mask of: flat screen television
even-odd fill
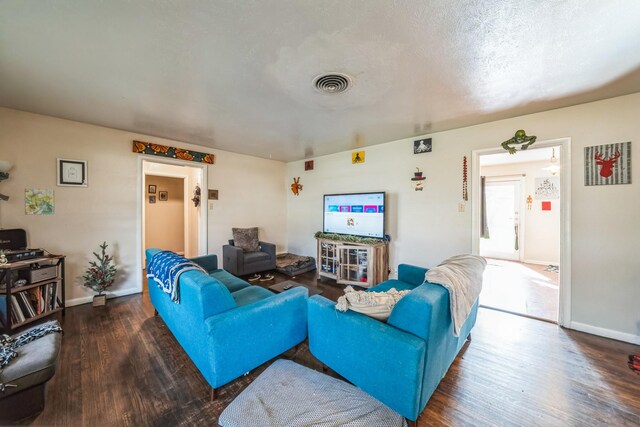
[[[385,232],[385,192],[372,192],[370,193],[332,194],[324,195],[323,210],[323,232],[328,233],[333,233],[375,238],[384,238]]]

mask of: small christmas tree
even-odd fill
[[[100,254],[93,252],[93,254],[98,261],[91,261],[83,277],[84,281],[83,285],[97,292],[100,297],[107,288],[113,284],[117,270],[112,256],[109,255],[105,252],[108,246],[105,241],[103,244],[99,246],[102,249]]]

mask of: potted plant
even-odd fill
[[[106,302],[105,290],[113,284],[117,270],[112,256],[108,255],[106,252],[108,245],[104,242],[99,246],[101,250],[100,254],[93,252],[97,261],[91,261],[83,277],[84,281],[82,285],[99,293],[93,297],[93,306],[103,306]]]

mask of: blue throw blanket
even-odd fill
[[[149,262],[147,268],[147,278],[155,281],[164,292],[170,294],[172,301],[179,303],[179,291],[178,280],[180,275],[185,272],[191,270],[198,270],[208,274],[199,265],[189,260],[170,251],[162,251],[154,255]]]

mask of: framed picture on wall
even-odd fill
[[[87,161],[79,160],[64,159],[58,158],[57,161],[57,185],[61,186],[84,187],[88,187],[87,170]]]
[[[151,194],[156,194],[156,185],[149,185],[148,188],[148,193]]]
[[[154,194],[153,196],[149,196],[149,203],[151,204],[155,204],[156,202],[156,197]]]
[[[162,201],[167,201],[168,199],[168,192],[166,191],[160,191],[159,194],[159,200]]]

